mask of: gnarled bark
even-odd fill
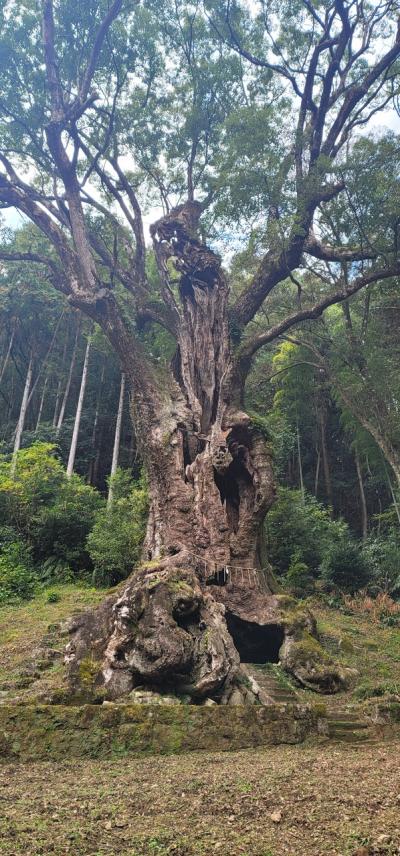
[[[267,569],[263,568],[260,534],[264,517],[274,499],[275,491],[270,450],[264,436],[242,409],[243,377],[238,373],[228,331],[227,308],[228,289],[219,258],[199,240],[196,234],[199,206],[190,202],[161,219],[152,230],[164,295],[175,321],[177,347],[171,374],[161,379],[144,372],[138,385],[138,369],[130,351],[121,351],[122,363],[131,387],[132,416],[150,482],[150,509],[142,568],[130,577],[121,593],[72,625],[68,656],[72,683],[75,689],[84,687],[88,650],[94,658],[92,693],[99,686],[108,698],[125,697],[138,686],[188,694],[194,703],[210,698],[221,703],[241,697],[238,689],[243,682],[239,655],[228,627],[257,625],[265,631],[265,657],[268,661],[268,629],[278,627],[283,641],[294,636],[284,616]],[[310,630],[307,616],[299,625],[305,633]],[[330,682],[336,691],[339,682]]]

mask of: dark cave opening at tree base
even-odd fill
[[[243,620],[233,614],[228,612],[226,618],[228,630],[233,640],[240,657],[241,663],[253,663],[257,664],[274,663],[279,663],[279,652],[284,640],[284,631],[282,627],[276,624],[262,625]]]

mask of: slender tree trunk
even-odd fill
[[[31,352],[28,366],[24,388],[20,410],[19,416],[16,428],[13,453],[11,465],[11,476],[14,477],[16,469],[17,459],[18,452],[20,448],[22,435],[24,428],[29,398],[29,394],[31,386],[33,369],[33,356]]]
[[[99,420],[100,406],[104,382],[105,370],[105,360],[103,359],[99,385],[96,400],[96,407],[91,440],[91,445],[93,450],[93,454],[89,466],[87,479],[89,484],[94,484],[94,466],[96,458],[96,441],[98,424]]]
[[[81,419],[83,404],[87,381],[90,349],[90,334],[88,337],[83,368],[79,395],[75,418],[73,431],[67,467],[67,478],[71,478],[74,468],[77,445]]]
[[[77,354],[80,330],[80,319],[79,317],[77,325],[75,338],[68,376],[60,410],[57,421],[56,430],[57,435],[59,434],[64,420],[65,412],[70,390]]]
[[[318,494],[319,478],[320,468],[321,456],[319,448],[317,450],[317,457],[316,468],[314,486],[314,495],[316,499]]]
[[[125,374],[123,372],[121,378],[119,402],[118,409],[115,432],[113,451],[111,470],[110,477],[107,507],[111,508],[113,500],[113,487],[112,480],[116,473],[118,465],[119,454],[122,422],[125,388]]]
[[[305,502],[304,480],[303,477],[303,468],[301,450],[300,436],[298,419],[296,423],[297,445],[298,466],[300,487],[303,505]]]
[[[362,535],[364,541],[368,535],[368,515],[366,499],[363,480],[362,472],[359,455],[357,449],[355,449],[355,459],[358,482],[360,495],[361,507]]]
[[[43,409],[46,392],[48,383],[48,375],[46,375],[41,396],[40,401],[37,419],[35,429],[35,434],[37,433],[40,425]]]
[[[56,398],[55,402],[53,418],[53,427],[56,428],[57,426],[62,385],[62,373],[61,371],[57,386]],[[68,329],[67,331],[64,342],[62,357],[62,369],[64,368],[66,359],[67,352],[68,338],[69,340]]]
[[[322,406],[319,410],[320,434],[321,444],[322,460],[326,493],[331,512],[331,516],[333,516],[333,494],[330,469],[326,435],[326,417],[324,408]]]
[[[2,365],[0,373],[0,384],[2,381],[5,373],[9,360],[15,336],[15,327],[14,327],[11,334],[9,341],[8,347]]]

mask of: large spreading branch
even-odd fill
[[[296,209],[290,234],[282,239],[283,247],[270,249],[262,259],[253,278],[237,299],[232,309],[232,319],[236,328],[241,331],[252,320],[262,304],[274,288],[300,265],[303,252],[321,259],[333,261],[352,261],[358,259],[374,258],[373,254],[347,248],[329,248],[317,241],[312,230],[314,217],[320,204],[338,195],[345,187],[343,182],[334,185],[324,184],[325,176],[333,164],[335,158],[356,125],[366,122],[382,104],[379,100],[380,94],[388,80],[395,60],[400,56],[400,24],[397,30],[393,46],[373,65],[366,71],[357,64],[369,52],[373,33],[382,18],[382,9],[377,9],[368,15],[362,2],[355,7],[340,0],[336,0],[326,11],[324,20],[311,8],[309,2],[304,3],[315,24],[321,31],[303,70],[299,69],[298,95],[300,99],[292,162],[296,172]],[[264,65],[271,67],[267,60],[255,57],[240,41],[231,21],[229,2],[226,15],[231,46],[245,59],[254,65]],[[289,67],[284,59],[282,68],[275,66],[273,72],[288,79]],[[387,12],[395,7],[389,1],[385,7]],[[326,160],[325,166],[321,165],[321,154]],[[277,245],[276,235],[270,243]]]
[[[328,307],[347,300],[363,288],[375,282],[400,275],[400,259],[388,267],[373,269],[357,278],[347,286],[327,295],[312,306],[298,311],[290,315],[280,322],[267,330],[246,341],[241,348],[238,357],[239,361],[246,362],[261,348],[284,334],[290,329],[308,320],[314,320],[320,317]]]

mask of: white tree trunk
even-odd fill
[[[73,433],[71,443],[67,468],[67,478],[70,478],[73,473],[78,439],[83,403],[86,388],[88,372],[88,367],[90,348],[90,337],[89,335],[87,342],[85,357],[82,374],[80,390],[76,413],[75,417]]]
[[[303,505],[305,502],[305,491],[304,486],[303,471],[301,451],[300,435],[299,430],[299,425],[297,420],[297,444],[298,464],[300,487]]]
[[[31,353],[28,367],[20,411],[18,421],[16,428],[13,453],[11,465],[11,474],[12,478],[15,476],[17,456],[21,443],[21,439],[24,427],[29,398],[29,394],[31,385],[33,369],[33,358]]]
[[[110,477],[109,489],[107,505],[108,509],[112,506],[113,496],[113,491],[112,480],[117,470],[118,464],[119,453],[121,432],[124,400],[125,388],[125,374],[122,372],[121,379],[119,402],[117,418],[115,432],[113,452],[112,463]]]
[[[48,375],[47,375],[44,382],[42,393],[40,401],[37,419],[35,430],[35,434],[37,433],[41,420],[46,392],[47,388],[48,380]]]
[[[0,373],[0,383],[1,383],[8,364],[9,359],[11,352],[14,339],[15,335],[15,328],[14,328],[10,337],[8,348],[5,356],[3,361]]]
[[[65,410],[69,395],[73,374],[76,359],[80,329],[80,319],[79,319],[77,327],[75,339],[68,377],[60,410],[57,421],[56,430],[57,436],[61,429],[64,420]]]

